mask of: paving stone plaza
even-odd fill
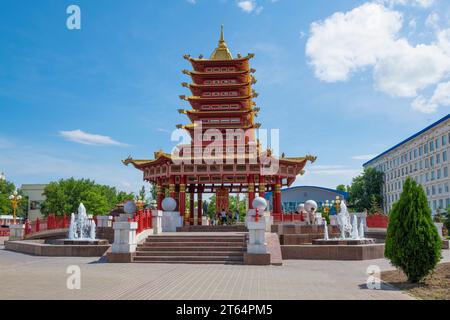
[[[220,300],[253,299],[372,299],[413,299],[409,296],[385,284],[381,284],[381,290],[369,290],[366,285],[367,277],[367,266],[378,265],[382,271],[392,269],[387,260],[381,259],[366,261],[326,261],[304,260],[285,260],[283,266],[210,265],[164,264],[113,264],[103,263],[97,258],[65,257],[40,257],[7,251],[0,247],[0,277],[2,281],[2,289],[0,293],[0,299],[162,299],[216,299]],[[66,284],[69,276],[66,272],[68,267],[74,265],[79,266],[81,271],[81,288],[69,290]],[[450,262],[450,252],[445,249],[443,262]]]

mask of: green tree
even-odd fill
[[[72,178],[68,179],[62,179],[56,182],[49,183],[44,190],[44,194],[46,198],[44,202],[41,210],[44,215],[54,214],[59,215],[72,213],[77,211],[78,207],[81,202],[85,205],[89,214],[102,215],[108,214],[117,204],[134,198],[133,194],[129,194],[124,192],[119,192],[113,187],[97,184],[93,180],[85,179],[78,180]]]
[[[351,185],[349,189],[349,202],[355,210],[360,211],[371,208],[372,201],[374,198],[380,208],[383,201],[382,194],[383,176],[383,172],[380,172],[373,168],[366,168],[363,174],[354,178]]]
[[[13,211],[11,202],[8,197],[16,190],[14,183],[6,180],[0,179],[0,214],[13,214]],[[22,196],[22,200],[20,201],[16,212],[18,217],[26,217],[28,210],[28,199],[19,188],[18,194]]]
[[[405,182],[399,201],[395,202],[391,211],[390,220],[388,227],[385,248],[385,255],[395,267],[400,268],[405,274],[410,282],[418,282],[428,275],[435,267],[441,258],[441,240],[432,220],[432,216],[425,193],[422,187],[413,180],[408,177]]]
[[[347,187],[345,185],[341,184],[337,186],[336,189],[336,190],[340,191],[347,192]]]
[[[373,214],[382,212],[382,210],[380,206],[376,196],[372,194],[370,198],[370,206],[369,213]]]

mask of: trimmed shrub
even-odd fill
[[[423,188],[410,178],[406,178],[402,193],[399,200],[394,204],[390,214],[390,221],[388,227],[385,248],[385,255],[390,261],[392,265],[402,270],[408,278],[409,281],[415,283],[420,281],[430,273],[435,268],[441,257],[441,248],[442,244],[436,228],[432,220],[432,215]]]

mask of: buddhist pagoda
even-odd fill
[[[273,213],[282,213],[281,200],[281,188],[292,184],[298,175],[304,174],[304,168],[308,161],[314,162],[316,157],[308,155],[301,157],[276,157],[270,149],[263,150],[257,136],[257,131],[261,125],[254,120],[260,110],[254,101],[258,95],[252,87],[256,83],[255,70],[249,66],[254,54],[233,57],[225,41],[222,27],[218,45],[209,58],[201,56],[194,58],[189,55],[183,56],[192,66],[192,70],[183,70],[183,73],[191,78],[191,83],[183,82],[182,86],[190,90],[191,96],[181,95],[180,99],[190,107],[177,110],[181,114],[186,115],[189,120],[187,124],[180,124],[175,127],[188,131],[192,142],[184,145],[178,145],[170,154],[160,151],[154,152],[154,159],[144,160],[137,160],[130,157],[122,161],[126,165],[130,164],[143,172],[143,179],[157,186],[157,209],[162,210],[162,202],[167,189],[170,196],[177,201],[177,209],[188,224],[202,224],[202,193],[215,193],[217,210],[228,209],[228,194],[233,193],[247,193],[248,208],[252,208],[252,202],[256,195],[264,197],[266,192],[273,192]],[[186,193],[188,194],[190,207],[186,208]],[[194,201],[197,201],[197,209],[194,213]]]

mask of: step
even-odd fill
[[[141,260],[133,260],[133,263],[138,263],[165,264],[205,264],[226,265],[243,265],[243,261],[192,261],[188,260],[180,261],[173,261],[153,260],[149,261]]]
[[[140,245],[140,246],[161,247],[184,247],[188,246],[193,247],[202,247],[223,246],[235,246],[240,244],[244,245],[243,246],[247,244],[244,241],[240,242],[174,242],[170,241],[172,242],[145,242]]]
[[[189,257],[193,256],[198,257],[208,256],[219,257],[243,257],[244,252],[240,251],[233,252],[227,251],[199,251],[201,252],[195,251],[137,251],[136,256],[142,257],[165,256],[176,256]]]
[[[197,251],[195,252],[202,251],[217,251],[240,252],[245,252],[246,250],[246,246],[226,247],[221,246],[221,247],[212,246],[210,247],[195,247],[187,246],[179,247],[181,246],[176,247],[172,246],[173,247],[148,246],[142,246],[140,245],[137,247],[137,251],[160,251],[164,250],[177,251]]]
[[[152,238],[147,238],[145,242],[198,242],[241,242],[246,241],[244,237],[230,238],[224,237],[226,238],[217,238],[195,237],[191,237],[181,238],[177,237],[169,238],[163,237],[165,238],[154,237],[150,237]]]
[[[243,261],[243,256],[135,256],[132,261],[174,261],[178,262],[189,261],[215,261],[226,262]]]

